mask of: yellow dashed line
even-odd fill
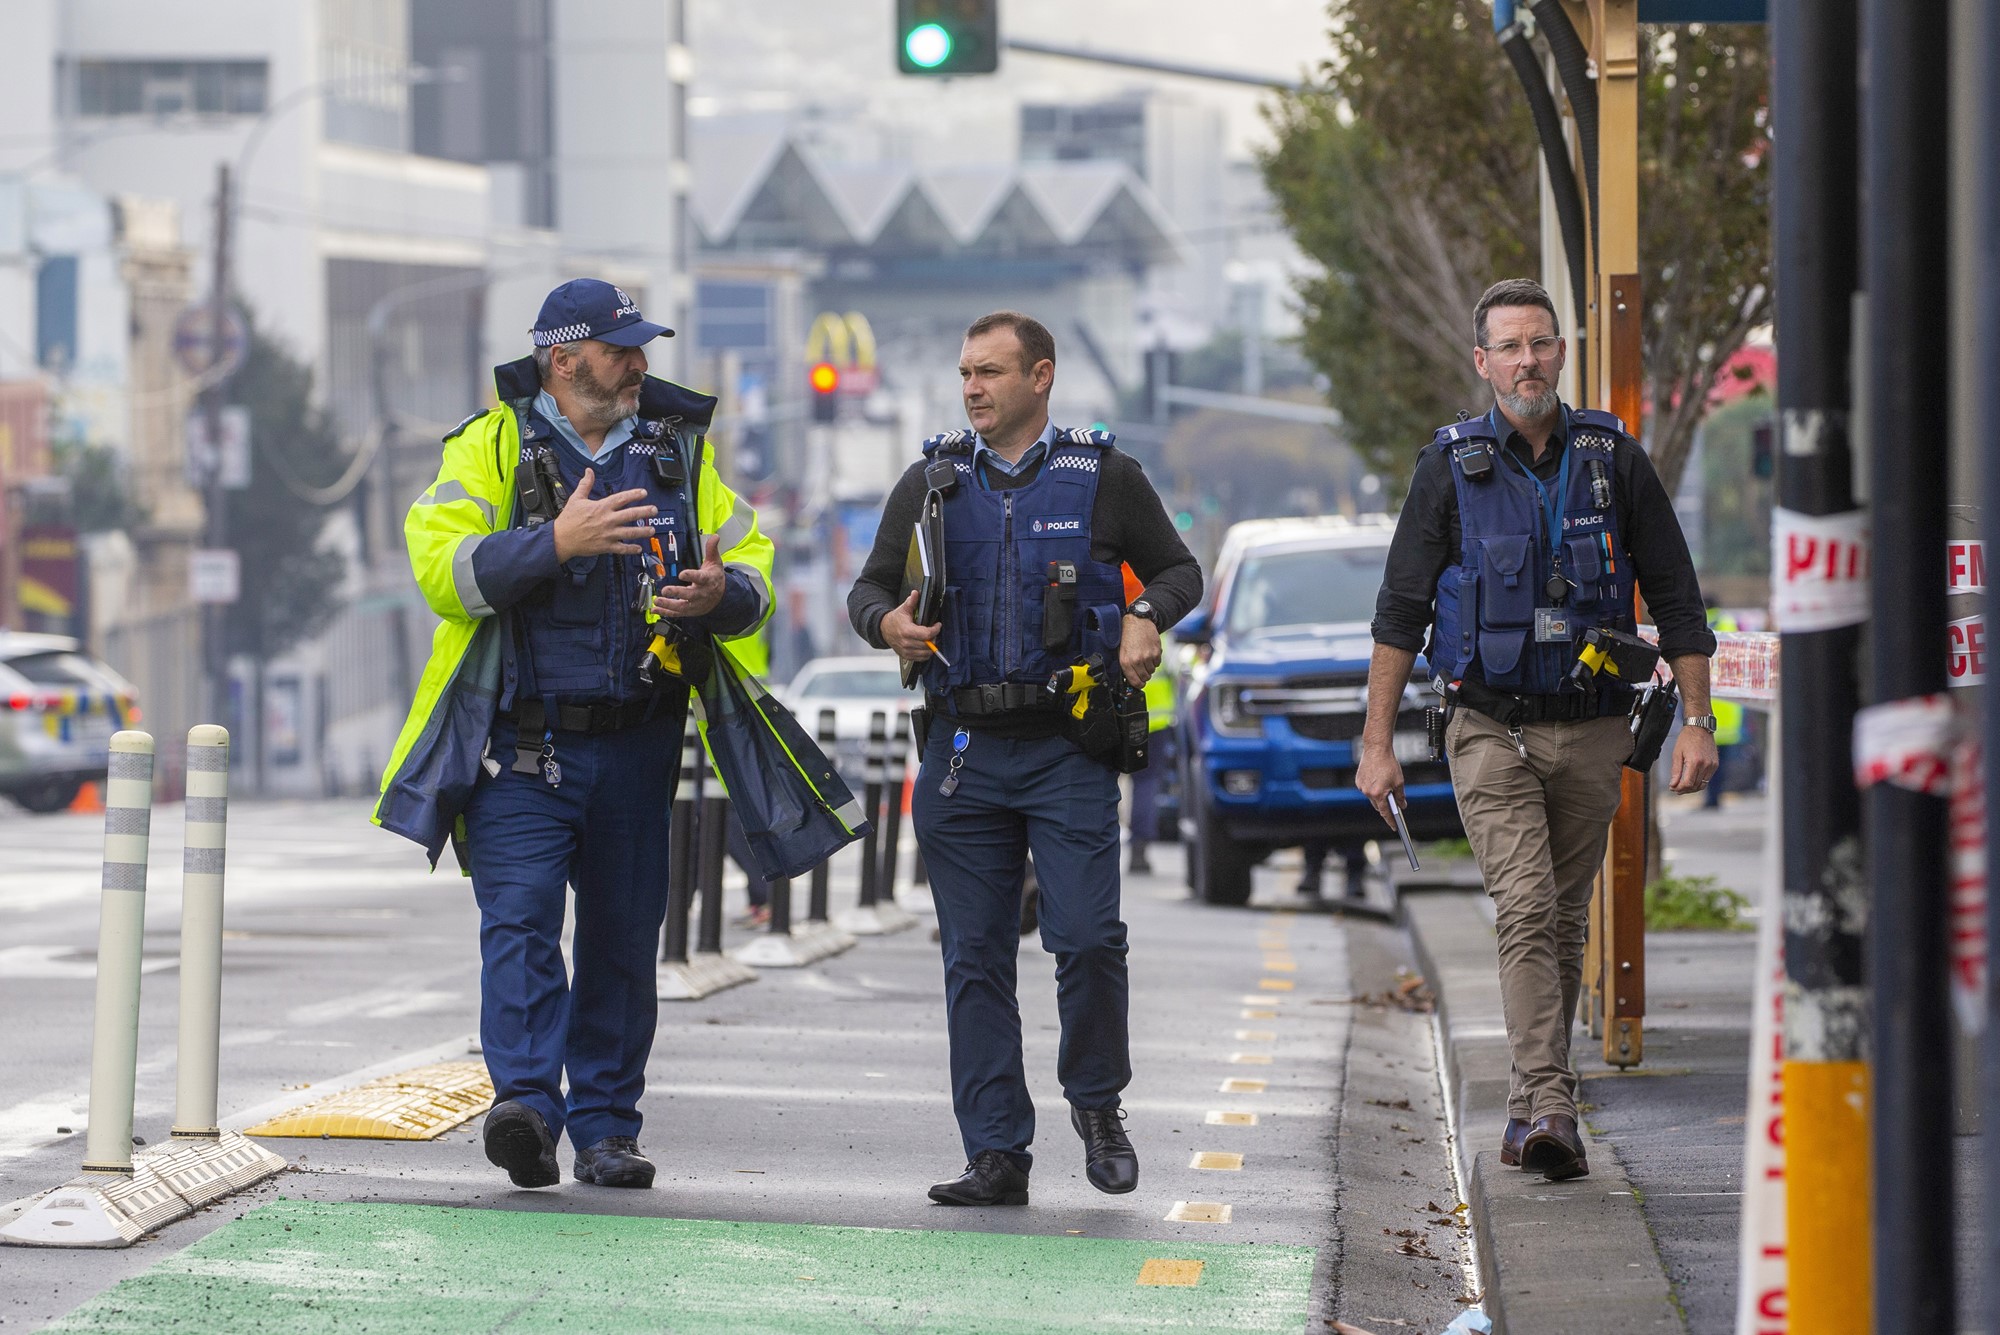
[[[1189,1165],[1191,1169],[1207,1171],[1241,1171],[1243,1164],[1243,1154],[1234,1152],[1198,1151],[1193,1154]]]
[[[1136,1282],[1140,1286],[1178,1286],[1191,1287],[1197,1285],[1205,1263],[1199,1260],[1188,1260],[1153,1258],[1144,1262]]]
[[[1235,1040],[1243,1042],[1274,1042],[1276,1038],[1276,1033],[1270,1030],[1250,1029],[1238,1029],[1234,1031]]]
[[[1280,1004],[1284,999],[1280,997],[1263,996],[1251,994],[1246,994],[1240,998],[1243,1005],[1258,1007],[1274,1007]],[[1286,982],[1286,990],[1291,986]]]
[[[1227,1224],[1231,1222],[1233,1208],[1226,1203],[1176,1201],[1172,1209],[1163,1217],[1166,1222],[1193,1222]]]
[[[1227,1058],[1231,1064],[1260,1065],[1272,1065],[1272,1054],[1255,1052],[1234,1052]]]
[[[1258,1007],[1247,1007],[1241,1010],[1240,1018],[1246,1020],[1274,1020],[1279,1017],[1279,1011],[1260,1006]]]
[[[1295,984],[1291,979],[1270,978],[1260,979],[1259,988],[1266,991],[1293,991]]]
[[[1274,972],[1296,972],[1298,965],[1292,957],[1268,957],[1263,961],[1263,966],[1266,970]]]
[[[1258,1114],[1251,1112],[1212,1110],[1206,1114],[1205,1124],[1212,1125],[1245,1126],[1258,1124]]]
[[[1223,1079],[1217,1092],[1228,1093],[1263,1093],[1266,1089],[1269,1082],[1259,1079],[1236,1078]]]

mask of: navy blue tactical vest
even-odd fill
[[[656,629],[646,621],[640,579],[653,563],[650,551],[642,556],[610,554],[573,558],[559,566],[555,579],[517,605],[519,662],[513,697],[567,703],[621,703],[653,694],[655,689],[640,679],[637,666]],[[682,478],[692,478],[696,465],[678,435],[660,420],[640,419],[633,437],[600,463],[590,463],[530,404],[517,406],[522,444],[521,468],[529,468],[538,449],[551,449],[565,485],[573,491],[587,466],[596,471],[592,495],[597,499],[638,487],[659,513],[649,521],[665,555],[669,581],[684,567],[701,563],[700,535],[696,532],[690,482],[666,485],[655,468],[656,455],[678,460]],[[516,523],[527,522],[517,508]]]
[[[960,477],[942,501],[947,583],[940,646],[951,667],[934,658],[926,663],[923,679],[926,690],[951,712],[951,689],[1006,682],[1044,684],[1053,673],[1097,651],[1114,664],[1125,605],[1120,567],[1091,559],[1091,527],[1101,460],[1114,439],[1109,433],[1078,428],[1059,431],[1031,481],[1010,490],[989,490],[976,475],[972,459],[974,433],[966,428],[926,439],[922,452],[931,459],[949,459]],[[1069,634],[1064,644],[1051,648],[1044,641],[1044,607],[1051,585],[1052,563],[1071,563],[1076,576]]]
[[[1463,540],[1458,562],[1443,570],[1436,589],[1436,616],[1429,655],[1433,673],[1449,683],[1463,679],[1472,666],[1490,687],[1515,694],[1557,694],[1577,657],[1577,641],[1591,627],[1634,633],[1632,565],[1622,541],[1615,504],[1614,448],[1624,424],[1609,412],[1570,409],[1566,475],[1539,485],[1516,458],[1503,451],[1490,415],[1440,428],[1432,444],[1447,453],[1455,482]],[[1599,691],[1599,713],[1623,713],[1630,703],[1629,689],[1610,684]],[[1560,602],[1550,595],[1547,585],[1556,574],[1572,585]],[[1560,638],[1538,638],[1538,621],[1547,635],[1558,619],[1568,622]],[[1483,458],[1491,463],[1484,479],[1467,474],[1478,471]]]

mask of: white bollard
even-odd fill
[[[128,1174],[132,1173],[132,1124],[136,1075],[139,1006],[154,755],[154,738],[142,731],[125,730],[111,737],[105,798],[106,814],[88,1124],[83,1168],[86,1172]]]
[[[180,941],[180,998],[177,1064],[177,1100],[172,1136],[212,1140],[219,1136],[217,1117],[224,884],[229,753],[229,734],[224,727],[207,723],[190,729],[187,746],[183,896]]]

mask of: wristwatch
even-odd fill
[[[1149,600],[1142,598],[1130,604],[1128,610],[1128,615],[1139,617],[1152,622],[1157,628],[1161,628],[1160,619],[1154,607]]]
[[[1713,734],[1717,729],[1717,718],[1712,714],[1698,716],[1686,716],[1683,725],[1703,729]]]

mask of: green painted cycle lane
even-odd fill
[[[797,1335],[857,1331],[1059,1333],[1085,1331],[1297,1332],[1306,1324],[1314,1248],[1260,1244],[1220,1244],[652,1218],[362,1203],[317,1203],[280,1198],[94,1298],[48,1329],[79,1332],[354,1332],[539,1330]]]

